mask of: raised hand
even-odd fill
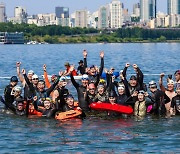
[[[43,69],[46,73],[46,64],[43,65]]]
[[[130,67],[130,63],[126,63],[125,67],[128,67],[126,68]]]
[[[137,64],[133,64],[133,68],[136,69],[138,68]]]
[[[59,76],[62,76],[63,75],[63,71],[59,71]]]
[[[83,55],[85,59],[87,56],[87,51],[85,50],[83,50]]]
[[[22,62],[16,62],[16,67],[20,67],[21,63]]]
[[[104,51],[101,51],[100,53],[100,57],[103,58],[104,58]]]
[[[160,78],[163,78],[165,75],[165,73],[161,73],[160,76]]]

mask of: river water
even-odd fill
[[[180,140],[180,119],[178,116],[166,119],[164,118],[147,117],[143,120],[137,120],[133,118],[123,119],[124,118],[114,119],[109,119],[93,117],[88,117],[83,120],[78,119],[61,122],[51,119],[31,119],[7,114],[0,112],[0,153],[42,153],[46,152],[69,153],[148,153],[180,153],[180,148],[179,144]],[[50,45],[0,45],[0,95],[3,95],[4,88],[9,82],[9,77],[16,74],[16,61],[21,61],[22,65],[21,68],[25,68],[27,70],[32,69],[39,76],[43,74],[43,64],[47,64],[47,70],[49,74],[57,74],[59,70],[63,70],[64,68],[63,64],[67,61],[77,66],[79,60],[83,58],[82,53],[83,49],[88,50],[88,66],[93,64],[100,65],[99,51],[105,51],[105,67],[108,68],[114,66],[117,71],[122,70],[126,62],[135,63],[139,66],[145,75],[144,80],[147,83],[152,80],[158,81],[160,72],[165,72],[165,74],[173,74],[175,70],[180,69],[180,63],[179,59],[180,51],[180,44],[176,43],[147,43],[143,44],[137,43],[124,43],[120,44],[72,44]],[[75,88],[69,82],[68,86],[72,94],[77,98]],[[132,67],[128,69],[128,74],[134,74]],[[2,109],[2,103],[0,106]]]

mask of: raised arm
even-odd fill
[[[20,68],[21,62],[16,62],[16,67],[17,75],[20,81],[23,85],[24,87],[25,85],[25,80],[23,76],[20,71]]]
[[[140,88],[143,89],[143,80],[144,76],[142,72],[138,66],[136,65],[138,64],[133,64],[133,67],[137,75],[137,80],[140,85]]]
[[[163,73],[160,74],[159,85],[161,90],[165,92],[166,90],[163,84],[163,77],[166,75]]]
[[[101,62],[99,72],[100,77],[101,76],[104,68],[104,52],[102,50],[100,53]]]
[[[130,63],[126,63],[126,64],[123,70],[122,74],[124,78],[126,78],[126,74],[127,70],[130,65]]]
[[[44,78],[46,87],[49,88],[51,87],[51,83],[49,81],[46,67],[46,64],[43,65],[44,74]]]
[[[87,68],[87,51],[85,50],[83,50],[84,62],[84,67]]]
[[[75,88],[77,89],[79,86],[79,85],[75,80],[72,74],[72,72],[74,68],[75,67],[71,67],[70,70],[70,75],[71,81]]]
[[[60,78],[60,76],[58,76],[56,80],[51,86],[52,87],[48,88],[46,92],[48,97],[49,97],[50,93],[54,90],[58,83]]]

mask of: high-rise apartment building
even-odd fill
[[[108,21],[109,13],[108,6],[103,6],[99,8],[98,13],[98,28],[103,29],[104,28],[108,28],[109,26],[109,19]]]
[[[110,28],[121,28],[123,24],[123,11],[122,13],[123,8],[123,4],[118,0],[112,0],[112,1],[109,5],[109,14],[110,24]]]
[[[174,14],[180,14],[180,0],[167,0],[167,5],[168,13],[169,15]]]
[[[77,10],[75,13],[75,27],[81,27],[82,28],[87,27],[87,10]]]
[[[2,2],[0,5],[0,22],[6,22],[6,13],[5,6]]]
[[[27,23],[27,13],[26,9],[20,6],[16,6],[18,7],[15,7],[14,14],[14,22],[17,23]]]
[[[140,0],[140,17],[142,22],[146,22],[155,17],[156,11],[156,0]]]
[[[136,3],[138,4],[134,4],[133,7],[133,14],[134,16],[139,17],[140,15],[140,3]]]
[[[57,18],[69,18],[69,8],[67,7],[55,7],[55,13]]]

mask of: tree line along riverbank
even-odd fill
[[[150,29],[146,29],[135,27],[137,28],[124,28],[111,30],[107,29],[99,30],[92,28],[81,28],[77,27],[73,28],[68,27],[64,27],[57,25],[52,25],[40,27],[37,26],[32,24],[20,24],[4,23],[0,23],[0,32],[24,32],[25,41],[27,42],[31,40],[40,42],[57,43],[114,43],[135,42],[180,42],[180,28],[175,28],[167,29],[169,28]]]

